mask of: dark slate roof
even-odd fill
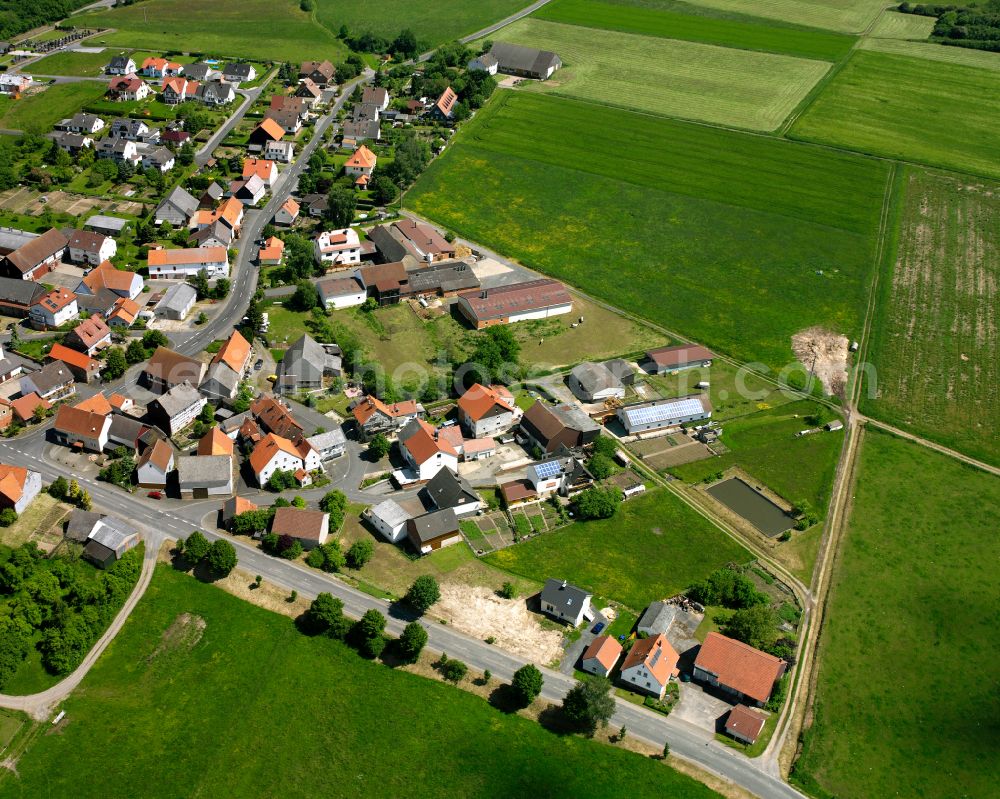
[[[496,58],[501,70],[513,70],[537,73],[545,73],[549,67],[560,63],[559,57],[552,51],[545,51],[504,42],[495,42],[489,53]]]
[[[65,528],[65,537],[73,541],[83,543],[87,540],[97,521],[103,519],[104,515],[100,513],[75,509],[70,515]]]
[[[41,298],[47,294],[46,290],[41,284],[31,281],[2,277],[0,281],[0,302],[14,303],[29,307],[39,302]]]
[[[471,485],[465,478],[454,473],[448,468],[443,468],[429,481],[423,489],[433,506],[440,510],[479,502],[480,498]]]
[[[452,508],[442,509],[407,521],[407,527],[409,536],[421,545],[435,539],[452,532],[458,532],[458,520]]]
[[[557,610],[561,610],[564,614],[575,615],[586,599],[592,595],[584,590],[560,580],[550,578],[546,582],[541,593],[542,602],[553,605]]]

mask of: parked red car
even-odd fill
[[[147,497],[158,500],[162,499],[163,495],[162,492],[156,490],[148,492]]]

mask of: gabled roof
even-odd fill
[[[541,594],[541,602],[551,604],[558,610],[575,616],[588,598],[592,596],[589,592],[563,581],[549,578],[544,585]]]
[[[708,349],[700,345],[678,345],[676,346],[664,347],[646,351],[647,358],[660,367],[671,368],[689,363],[714,359],[715,355]]]
[[[272,236],[265,242],[265,246],[259,250],[258,257],[261,261],[268,260],[275,260],[280,259],[285,248],[284,241],[276,236]]]
[[[458,407],[470,418],[474,421],[478,421],[497,408],[501,412],[514,412],[513,398],[509,391],[501,386],[493,386],[487,387],[477,383],[468,389],[458,400]]]
[[[22,421],[26,421],[32,418],[40,405],[45,410],[51,409],[52,405],[48,401],[42,398],[35,392],[30,393],[10,401],[10,405],[14,412]],[[57,425],[56,429],[60,429]]]
[[[457,457],[457,453],[451,443],[440,437],[439,432],[435,427],[420,419],[414,419],[409,422],[399,434],[399,442],[410,454],[416,464],[421,465],[439,453]]]
[[[0,301],[18,305],[30,308],[34,304],[38,303],[47,292],[42,285],[33,281],[16,278],[0,277]]]
[[[615,665],[623,650],[621,644],[615,639],[608,635],[602,635],[594,639],[584,652],[582,656],[582,661],[596,659],[603,666],[606,671],[610,671]]]
[[[453,472],[448,468],[443,468],[427,483],[424,489],[436,509],[453,508],[475,504],[482,501],[469,482],[463,477]]]
[[[572,369],[571,374],[579,383],[583,391],[591,395],[605,390],[621,388],[623,383],[603,364],[591,362],[583,362]]]
[[[377,160],[376,156],[367,146],[361,145],[345,163],[345,168],[373,168],[376,164]]]
[[[121,297],[116,300],[108,319],[120,319],[126,322],[127,325],[131,325],[136,319],[141,309],[137,303],[126,297]]]
[[[389,404],[384,403],[373,395],[367,395],[354,406],[352,413],[357,423],[364,426],[376,413],[380,413],[391,419],[417,414],[418,410],[417,402],[410,400]]]
[[[239,375],[245,366],[251,351],[251,345],[241,334],[238,330],[235,329],[213,358],[212,363],[223,363]]]
[[[150,250],[147,257],[148,266],[168,266],[228,262],[228,254],[225,247],[209,247],[205,248],[166,249]]]
[[[419,546],[447,534],[454,533],[459,529],[457,517],[453,509],[447,508],[407,520],[407,529],[409,537]]]
[[[264,118],[254,131],[260,130],[265,133],[271,138],[275,140],[280,140],[284,135],[285,131],[276,121],[270,118]]]
[[[73,375],[62,361],[50,361],[38,371],[28,375],[38,392],[43,395],[48,394],[56,388],[74,383]]]
[[[76,294],[66,289],[59,288],[51,291],[42,298],[37,304],[43,308],[47,312],[54,314],[66,307],[76,300]]]
[[[194,405],[203,402],[203,397],[187,380],[175,385],[163,394],[151,401],[150,405],[155,405],[161,408],[167,416],[171,419],[189,409]]]
[[[188,379],[194,384],[199,384],[204,370],[204,364],[199,361],[160,345],[146,364],[145,372],[153,377],[157,377],[172,383],[178,383]]]
[[[289,535],[298,539],[306,539],[319,541],[322,536],[328,515],[321,511],[291,507],[281,507],[276,509],[271,526],[271,533],[278,535]]]
[[[112,406],[106,397],[101,393],[96,393],[92,397],[75,404],[76,408],[106,416],[112,412]]]
[[[174,454],[172,446],[166,441],[162,439],[158,439],[151,447],[147,448],[137,462],[137,467],[141,467],[147,464],[151,464],[161,472],[165,474],[169,467]]]
[[[286,211],[291,216],[294,218],[298,215],[300,208],[299,204],[292,198],[290,197],[282,204],[281,209]]]
[[[495,42],[492,46],[490,53],[497,61],[501,70],[515,70],[523,72],[543,73],[559,61],[559,57],[552,51],[546,51],[505,42]]]
[[[73,435],[92,437],[97,437],[110,422],[105,416],[68,405],[61,405],[57,412],[54,423],[54,428],[58,431]]]
[[[74,249],[81,249],[87,252],[97,254],[103,245],[110,237],[87,230],[73,230],[68,239],[67,246]]]
[[[86,354],[70,348],[57,342],[52,345],[47,357],[87,371],[91,371],[97,367],[97,361]]]
[[[496,287],[478,292],[471,292],[460,296],[459,302],[470,310],[474,317],[479,321],[499,319],[532,311],[572,304],[572,297],[560,281],[543,278],[516,284]]]
[[[730,734],[734,733],[747,740],[755,741],[760,734],[768,718],[765,713],[742,704],[738,704],[730,710],[725,727]]]
[[[245,180],[254,174],[265,180],[270,179],[271,175],[275,168],[275,164],[272,160],[249,157],[243,161],[242,176]]]
[[[643,664],[647,670],[657,681],[661,685],[666,685],[677,663],[678,655],[665,636],[658,634],[647,638],[636,640],[622,664],[622,671]]]
[[[710,632],[700,648],[695,661],[695,667],[716,675],[719,683],[759,702],[765,702],[769,699],[774,684],[784,671],[784,662],[778,658],[716,632]]]
[[[198,208],[198,200],[180,186],[176,186],[160,204],[157,208],[161,208],[166,205],[171,205],[177,208],[189,218]]]
[[[96,267],[91,270],[81,281],[95,294],[100,288],[106,288],[118,292],[129,292],[137,276],[135,273],[116,269],[109,260],[104,260]]]
[[[249,460],[251,467],[255,474],[259,474],[279,451],[301,460],[301,455],[291,440],[273,433],[268,433],[254,448]]]
[[[447,117],[450,116],[457,101],[457,95],[449,85],[443,92],[435,104],[435,108],[443,115]]]
[[[89,349],[110,335],[110,328],[99,315],[93,314],[92,316],[78,324],[72,331],[73,336]]]
[[[250,411],[257,420],[270,432],[286,438],[297,439],[301,437],[304,429],[285,406],[269,395],[261,395],[251,406]]]
[[[222,432],[217,425],[208,431],[199,441],[197,449],[197,455],[201,456],[220,455],[232,455],[234,452],[234,441]]]
[[[220,487],[229,485],[232,479],[232,455],[220,455],[188,456],[177,459],[178,481],[182,489],[192,488]]]
[[[12,503],[15,503],[22,498],[24,492],[24,488],[29,473],[27,469],[23,467],[4,464],[0,464],[0,496],[2,496]]]

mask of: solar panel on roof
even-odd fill
[[[631,425],[642,425],[665,421],[670,419],[681,418],[700,414],[705,411],[700,400],[693,398],[638,408],[624,411]]]
[[[557,461],[550,461],[535,465],[535,471],[538,476],[543,479],[553,478],[560,475],[562,471],[560,463]]]

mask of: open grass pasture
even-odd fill
[[[757,16],[800,25],[848,33],[860,33],[866,30],[888,4],[885,0],[758,0],[750,4],[745,0],[693,0],[694,4],[722,12],[751,13]],[[644,5],[648,2],[657,5],[670,4],[672,0],[638,0],[638,4]]]
[[[819,665],[813,726],[806,732],[803,753],[795,767],[795,777],[814,795],[880,799],[889,795],[945,799],[959,796],[988,796],[996,794],[997,680],[996,653],[999,647],[995,566],[1000,558],[1000,480],[934,452],[874,430],[865,434],[851,518],[835,570],[818,653]]]
[[[995,134],[1000,124],[1000,94],[996,72],[960,65],[866,51],[856,52],[792,127],[790,137],[992,177],[1000,177],[1000,138]]]
[[[1000,73],[1000,54],[961,47],[943,45],[935,43],[902,39],[870,37],[861,41],[860,49],[966,66]]]
[[[935,18],[912,14],[906,14],[895,11],[886,11],[878,20],[870,34],[870,38],[901,40],[926,40],[930,35],[935,25]]]
[[[107,48],[97,53],[73,51],[62,51],[54,53],[32,64],[32,72],[41,75],[76,76],[81,77],[96,77],[104,75],[104,68],[114,56],[129,54],[140,67],[143,59],[155,54],[147,52],[131,51],[127,48]],[[182,63],[189,63],[190,58],[175,59]]]
[[[990,462],[1000,465],[1000,187],[913,168],[906,175],[896,261],[882,282],[872,344],[868,354],[876,368],[862,407],[868,414]]]
[[[766,20],[729,19],[645,6],[634,6],[598,0],[556,0],[540,8],[533,16],[547,21],[673,39],[822,60],[836,61],[848,54],[855,41],[854,37],[832,32],[772,25]]]
[[[405,27],[414,32],[421,45],[431,47],[471,34],[524,8],[528,3],[521,0],[434,0],[427,3],[415,3],[410,0],[317,0],[316,20],[336,35],[345,23],[353,35],[369,31],[391,40]]]
[[[609,520],[581,522],[492,553],[484,558],[489,564],[539,582],[551,577],[564,579],[641,612],[650,601],[672,596],[726,563],[750,561],[752,557],[745,549],[667,490],[656,490],[623,503],[615,517]]]
[[[777,140],[640,115],[558,98],[506,91],[473,119],[407,194],[407,204],[421,214],[543,272],[570,282],[588,293],[738,357],[780,368],[792,361],[790,336],[807,326],[822,325],[849,335],[858,330],[871,272],[875,237],[888,171],[881,162]],[[608,140],[613,131],[614,147],[597,146]]]
[[[66,703],[67,721],[53,734],[39,734],[13,771],[0,772],[0,793],[5,797],[73,797],[280,796],[505,797],[544,794],[594,798],[615,795],[625,783],[635,798],[710,799],[718,794],[648,758],[579,737],[558,737],[528,719],[500,713],[479,698],[448,685],[367,661],[337,641],[302,636],[289,619],[265,610],[160,565],[147,592],[118,637]]]
[[[724,423],[722,440],[730,451],[720,456],[675,467],[669,470],[683,480],[693,483],[737,465],[792,504],[805,500],[824,518],[843,440],[843,432],[822,432],[796,438],[795,433],[808,427],[803,417],[817,413],[824,422],[832,418],[823,406],[808,400],[801,400]]]
[[[261,60],[284,60],[296,63],[309,59],[339,61],[346,56],[346,47],[327,29],[315,22],[311,15],[301,10],[298,0],[222,0],[208,5],[191,0],[148,0],[140,4],[88,13],[73,18],[79,26],[114,28],[115,32],[89,40],[88,44],[115,47],[127,46],[164,52],[169,50],[218,56],[239,56]]]
[[[525,84],[525,90],[546,92],[639,111],[762,131],[775,130],[830,68],[829,63],[759,52],[562,24],[526,18],[492,35],[496,39],[558,52],[565,66],[548,81]]]
[[[71,116],[104,94],[106,87],[103,83],[93,82],[54,84],[41,92],[10,101],[7,105],[1,106],[0,127],[4,128],[43,133],[47,132],[62,119]]]

